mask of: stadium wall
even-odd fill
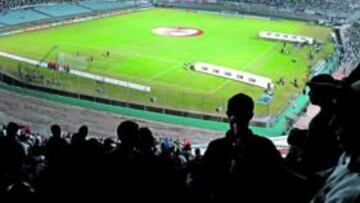
[[[309,21],[313,22],[326,21],[326,19],[321,19],[321,16],[313,15],[308,14],[308,15],[292,13],[293,12],[288,12],[276,10],[267,10],[262,8],[250,7],[245,8],[240,6],[229,4],[205,3],[176,3],[162,2],[158,2],[154,5],[157,7],[172,8],[195,11],[195,12],[199,11],[216,12],[225,15],[230,15],[228,14],[237,15],[244,15],[259,16],[268,17],[275,20],[278,19],[284,19],[291,20],[304,21],[308,22]]]
[[[151,107],[147,109],[143,109],[141,105],[137,104],[132,104],[115,100],[111,100],[93,97],[94,96],[73,93],[29,84],[18,80],[6,74],[0,72],[0,88],[17,93],[33,97],[44,99],[55,102],[70,105],[96,110],[128,116],[149,120],[172,124],[185,126],[217,131],[224,132],[228,131],[228,125],[226,119],[221,122],[209,119],[204,121],[203,118],[198,118],[194,117],[188,113],[188,115],[177,115],[177,111],[167,109],[165,113],[161,108],[156,108],[156,111],[148,111],[156,107]],[[251,126],[252,130],[257,134],[270,137],[276,137],[284,135],[284,132],[281,127],[273,127],[271,128],[254,126],[252,122]],[[168,114],[173,113],[175,114]]]
[[[139,11],[143,9],[147,9],[152,7],[149,5],[129,5],[128,7],[119,9],[117,8],[110,10],[93,11],[88,13],[77,14],[60,17],[54,17],[29,23],[24,23],[16,25],[9,25],[0,27],[0,35],[6,35],[19,33],[27,31],[32,31],[40,29],[43,29],[56,26],[60,26],[72,23],[80,22],[90,20],[125,14],[129,12],[134,12]]]
[[[228,119],[225,117],[213,115],[194,112],[184,111],[173,109],[154,106],[145,105],[138,103],[134,102],[130,102],[100,97],[96,96],[79,93],[76,93],[38,85],[31,84],[27,82],[22,81],[0,71],[0,81],[1,81],[9,85],[30,89],[58,95],[90,101],[116,106],[120,106],[133,109],[144,111],[157,113],[171,115],[179,116],[183,117],[200,119],[207,121],[213,121],[223,123],[227,123]],[[263,128],[267,127],[268,123],[267,121],[254,119],[251,123],[252,126]]]

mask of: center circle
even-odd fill
[[[152,32],[158,35],[168,36],[177,37],[185,37],[198,36],[203,34],[204,32],[201,30],[196,28],[182,27],[159,27],[154,29],[153,28]]]

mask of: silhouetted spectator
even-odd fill
[[[334,119],[335,114],[334,110],[337,99],[336,93],[339,82],[332,78],[332,76],[327,74],[321,74],[312,78],[308,84],[310,88],[309,96],[311,103],[320,107],[320,112],[311,120],[305,142],[301,160],[301,164],[302,168],[306,174],[312,174],[316,172],[328,169],[336,165],[338,159],[341,153],[336,136],[334,128],[330,123],[332,119]]]
[[[86,142],[86,138],[88,134],[88,127],[84,125],[79,128],[78,132],[73,135],[71,140],[71,144],[74,146],[76,146],[84,144]]]
[[[61,164],[66,158],[69,148],[67,141],[63,138],[61,136],[61,129],[59,125],[52,125],[51,128],[51,133],[52,135],[46,144],[45,155],[49,165],[57,164]]]
[[[0,192],[4,190],[7,185],[14,182],[19,181],[23,178],[22,169],[22,164],[24,163],[26,156],[25,152],[22,146],[17,139],[17,134],[20,127],[15,123],[11,122],[7,124],[6,132],[6,136],[0,137]]]
[[[297,177],[293,176],[292,172],[287,170],[284,161],[274,145],[269,139],[253,134],[249,127],[249,123],[253,116],[254,104],[253,100],[249,96],[242,94],[237,94],[228,100],[228,108],[227,113],[230,123],[230,130],[226,133],[226,137],[211,142],[203,158],[204,164],[202,173],[199,177],[200,185],[197,185],[195,176],[195,186],[199,187],[200,194],[207,195],[206,199],[211,199],[220,201],[228,201],[236,199],[240,202],[285,202],[289,200],[290,189],[297,189],[295,188],[286,188],[291,185],[284,185],[292,181],[296,182]],[[280,190],[284,190],[287,189],[284,196],[280,197],[275,194]],[[275,182],[277,182],[277,188],[273,187]],[[201,191],[203,187],[206,191]]]
[[[123,196],[130,197],[136,194],[137,190],[136,190],[138,182],[135,178],[137,173],[138,165],[138,161],[140,154],[135,151],[135,145],[138,139],[139,127],[135,122],[128,120],[119,124],[117,131],[117,135],[120,143],[116,149],[107,155],[106,166],[106,179],[108,184],[112,179],[115,184],[107,185],[106,193],[115,193],[120,191]]]
[[[156,151],[155,140],[155,139],[152,134],[152,133],[149,128],[139,128],[139,136],[137,141],[137,145],[136,147],[138,151],[144,155],[154,155]]]
[[[360,145],[360,137],[358,136],[359,128],[359,120],[353,118],[360,115],[360,82],[353,84],[351,88],[343,94],[339,103],[337,106],[336,119],[337,128],[336,132],[339,137],[340,143],[345,152],[341,156],[337,164],[323,186],[315,196],[312,201],[312,203],[322,202],[325,203],[335,202],[358,203],[360,199]]]
[[[196,148],[195,151],[195,155],[193,160],[197,160],[195,161],[200,160],[202,159],[202,157],[201,152],[199,148]]]
[[[301,168],[302,157],[304,149],[305,142],[307,137],[307,130],[302,130],[295,128],[290,131],[290,132],[287,139],[288,144],[290,145],[289,152],[286,157],[286,162],[289,167],[294,170],[299,170],[299,168]]]

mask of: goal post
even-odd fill
[[[64,67],[69,67],[72,69],[81,70],[85,70],[88,68],[88,64],[90,59],[86,56],[82,56],[78,54],[74,54],[70,53],[61,52],[58,54],[58,58],[57,62],[59,66]]]

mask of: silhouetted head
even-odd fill
[[[121,142],[121,145],[125,145],[134,146],[135,143],[137,139],[139,126],[138,125],[138,124],[133,121],[128,120],[119,124],[117,131],[118,138]]]
[[[7,134],[7,136],[11,137],[15,137],[19,129],[19,125],[13,122],[9,122],[7,126],[6,132]]]
[[[230,121],[230,123],[234,122],[239,125],[243,127],[248,127],[249,123],[253,116],[254,107],[254,103],[252,99],[248,96],[244,94],[240,93],[235,95],[228,100],[227,113],[227,115]]]
[[[79,134],[85,139],[88,134],[88,127],[85,125],[84,125],[80,127],[78,131],[78,135]]]
[[[196,148],[195,151],[195,155],[197,156],[201,156],[201,150],[198,148]]]
[[[84,125],[79,128],[78,132],[73,135],[71,139],[71,141],[72,145],[77,146],[81,145],[86,143],[86,138],[88,134],[88,127]]]
[[[140,128],[139,131],[139,136],[138,140],[137,145],[139,149],[140,150],[144,152],[154,152],[155,148],[155,140],[150,129],[148,128]]]
[[[55,124],[51,126],[51,130],[52,136],[60,138],[61,136],[61,129],[59,125]]]
[[[338,90],[339,81],[335,80],[331,75],[327,74],[320,74],[318,75],[313,77],[307,84],[308,85],[310,89],[309,96],[311,103],[317,105],[322,106],[332,104],[333,100],[336,98],[336,94]]]

